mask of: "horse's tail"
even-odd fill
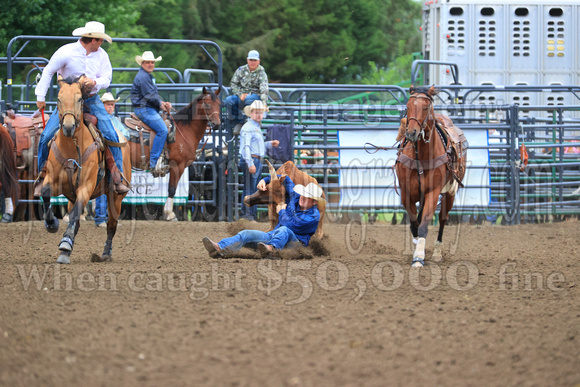
[[[4,192],[5,197],[11,197],[16,204],[19,196],[19,187],[16,164],[16,161],[14,153],[14,145],[10,135],[7,130],[0,126],[0,178],[2,182],[2,192]]]

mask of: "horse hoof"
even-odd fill
[[[70,264],[70,252],[65,252],[64,250],[59,257],[57,261],[57,263],[62,264]]]
[[[442,255],[443,254],[439,253],[434,252],[432,256],[432,260],[435,262],[441,262],[443,259]]]
[[[59,222],[57,218],[54,218],[54,222],[52,224],[45,221],[45,227],[48,232],[52,233],[56,233],[59,229]]]
[[[424,265],[424,260],[420,258],[416,257],[415,257],[411,266],[414,267],[423,267]]]
[[[112,255],[108,254],[104,254],[101,256],[98,255],[93,253],[91,257],[91,262],[95,263],[108,262],[112,262]]]
[[[59,250],[60,250],[64,252],[71,252],[72,250],[72,245],[67,241],[61,241],[61,242],[59,245]]]
[[[171,212],[164,212],[163,216],[163,220],[168,221],[178,221],[178,220],[174,212],[173,211]]]

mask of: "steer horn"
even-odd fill
[[[270,175],[271,179],[271,181],[276,180],[278,180],[278,178],[275,170],[271,163],[267,160],[265,160],[268,165]]]

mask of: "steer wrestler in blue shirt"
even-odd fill
[[[323,191],[318,185],[311,183],[306,186],[294,184],[288,175],[283,182],[287,192],[291,193],[286,203],[278,204],[276,210],[279,215],[279,221],[274,230],[267,232],[256,230],[244,230],[232,237],[226,238],[217,243],[206,237],[202,239],[205,248],[213,258],[225,257],[237,251],[243,247],[250,247],[257,248],[262,257],[277,254],[279,250],[299,243],[307,247],[311,237],[316,231],[320,218],[320,214],[317,205],[320,201],[325,202],[322,197]],[[270,177],[265,177],[258,185],[258,189],[265,190]]]

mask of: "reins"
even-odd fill
[[[368,142],[364,144],[364,150],[369,154],[373,154],[379,151],[379,150],[383,150],[388,151],[388,150],[397,149],[397,145],[398,141],[397,141],[390,147],[384,147],[378,146]],[[374,150],[372,152],[368,150],[367,145],[375,149]]]

